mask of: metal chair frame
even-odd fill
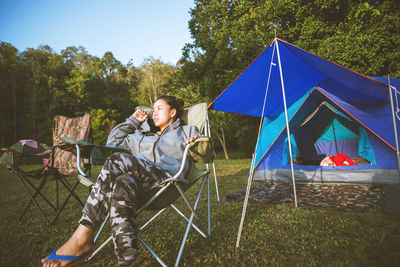
[[[218,184],[215,165],[215,160],[213,160],[211,164],[212,164],[214,177],[215,188],[216,188],[217,201],[220,202],[220,198],[219,193]],[[208,115],[207,113],[206,120],[206,121],[204,129],[204,135],[210,137],[211,139],[211,135],[210,124]],[[208,164],[207,162],[206,167],[209,171],[210,169],[209,162]]]
[[[23,217],[27,212],[32,203],[38,210],[41,216],[48,226],[55,223],[71,197],[72,196],[83,206],[85,206],[75,191],[80,182],[78,180],[73,186],[67,181],[67,177],[62,174],[53,166],[54,162],[54,150],[60,146],[53,146],[52,161],[52,165],[43,168],[43,173],[39,179],[41,179],[40,185],[36,186],[29,180],[34,178],[30,178],[30,173],[23,171],[15,161],[15,152],[11,151],[12,155],[12,163],[9,168],[17,177],[30,197],[30,200],[19,217],[17,221],[21,221]],[[54,177],[56,197],[55,203],[52,203],[41,191],[49,181],[51,181],[50,177]],[[56,213],[52,220],[48,215],[46,216],[42,206],[36,201],[39,195],[54,211]],[[59,181],[67,189],[69,193],[60,206]],[[85,171],[88,172],[89,165],[85,164]]]

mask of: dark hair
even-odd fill
[[[184,101],[181,99],[174,96],[164,95],[157,97],[156,101],[159,100],[164,100],[171,108],[172,109],[176,109],[176,118],[181,118],[181,117],[183,113]]]

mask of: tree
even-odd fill
[[[166,85],[168,75],[174,72],[175,70],[171,65],[164,63],[159,59],[155,59],[152,57],[147,57],[144,61],[140,68],[141,72],[138,88],[137,102],[142,105],[152,106],[158,96],[164,94],[165,90],[165,83]]]
[[[198,92],[196,85],[186,81],[182,76],[183,74],[182,69],[178,66],[175,70],[166,74],[166,81],[163,87],[163,94],[172,95],[181,98],[185,102],[185,107],[192,106],[201,102],[208,102],[203,98],[202,98]]]
[[[15,140],[17,137],[17,92],[18,88],[17,84],[18,78],[18,65],[19,57],[17,49],[9,43],[1,42],[0,45],[0,96],[2,100],[2,104],[0,108],[0,118],[2,122],[0,125],[0,133],[1,137],[0,144],[3,145],[10,144],[11,140]]]
[[[29,48],[22,53],[22,65],[25,75],[24,80],[23,91],[18,105],[21,116],[18,121],[19,127],[21,130],[18,139],[32,138],[44,142],[51,142],[51,129],[53,124],[53,120],[51,107],[51,103],[53,103],[53,95],[50,87],[51,85],[52,75],[50,66],[51,62],[50,59],[54,53],[49,46],[41,46],[36,49]]]
[[[89,111],[93,117],[94,129],[99,130],[99,134],[95,134],[97,139],[103,141],[107,136],[109,128],[115,121],[119,121],[130,115],[137,102],[132,101],[131,95],[136,94],[139,80],[138,69],[131,65],[125,67],[115,58],[111,52],[106,52],[101,59],[88,54],[84,47],[68,47],[59,54],[54,52],[49,46],[40,46],[36,49],[29,48],[21,53],[9,43],[0,43],[0,93],[3,103],[0,107],[0,117],[3,122],[0,126],[1,145],[7,146],[20,139],[35,139],[41,142],[52,143],[51,135],[54,115],[64,115],[72,117],[81,115]]]
[[[395,59],[400,58],[400,13],[399,2],[394,0],[386,1],[360,1],[326,0],[308,1],[296,0],[248,1],[224,0],[219,1],[205,0],[197,0],[194,7],[191,11],[191,18],[189,22],[189,28],[194,41],[183,48],[182,64],[182,78],[194,86],[202,97],[211,101],[223,91],[265,48],[273,40],[276,31],[278,37],[320,56],[354,70],[369,75],[400,77],[400,63]],[[234,131],[233,125],[223,129],[227,135],[233,135],[246,131],[242,136],[251,135],[252,129],[258,127],[257,119],[250,123],[246,123],[247,130]],[[227,141],[227,146],[233,148],[239,144],[235,141]]]
[[[213,134],[213,136],[216,136],[218,140],[219,141],[224,153],[225,159],[229,159],[228,147],[227,144],[224,128],[230,123],[228,122],[233,120],[229,120],[229,115],[225,113],[222,113],[212,112],[210,117],[211,123],[211,130]]]
[[[123,68],[121,63],[113,56],[112,52],[109,51],[105,53],[101,59],[101,63],[105,72],[104,75],[105,77],[109,77],[113,74],[118,74],[122,72]]]
[[[118,110],[121,117],[125,117],[131,115],[136,102],[130,100],[131,91],[132,73],[128,77],[128,69],[121,64],[118,60],[114,58],[113,54],[110,52],[106,52],[101,60],[102,66],[104,70],[103,80],[104,84],[105,94],[103,92],[102,98],[104,99],[102,108],[107,108],[111,109]],[[132,85],[136,87],[136,84]]]
[[[116,125],[116,121],[118,120],[119,115],[118,111],[110,109],[102,110],[104,109],[92,109],[90,112],[91,122],[91,126],[93,142],[97,144],[105,144],[107,139],[107,137],[112,128]]]

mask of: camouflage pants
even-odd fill
[[[118,259],[118,266],[135,266],[138,252],[136,209],[137,211],[137,196],[161,181],[163,173],[154,167],[144,164],[140,164],[138,159],[133,155],[126,153],[114,153],[106,161],[98,177],[96,182],[93,186],[84,208],[82,217],[80,223],[89,227],[96,229],[105,219],[108,212],[110,212],[110,220],[114,245],[114,249]]]

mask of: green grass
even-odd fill
[[[236,249],[235,245],[243,202],[217,202],[213,181],[211,185],[212,201],[212,236],[206,240],[196,232],[192,230],[182,256],[181,266],[400,266],[400,215],[369,212],[348,212],[326,209],[295,208],[291,205],[249,204],[244,225],[240,247]],[[1,212],[0,231],[0,266],[28,266],[36,260],[47,255],[55,248],[59,247],[74,231],[81,213],[81,207],[75,200],[71,201],[55,225],[46,226],[36,209],[31,208],[20,223],[16,220],[28,201],[27,195],[24,191],[21,184],[11,172],[1,166],[0,171],[0,208]],[[141,235],[168,264],[173,264],[184,232],[183,220],[172,211],[168,211]],[[224,196],[245,188],[250,159],[224,160],[216,161],[220,195]],[[97,256],[86,266],[115,266],[116,262],[111,243],[104,250],[101,256]],[[140,246],[139,265],[144,266],[159,266],[152,257],[144,248]],[[88,188],[79,185],[78,193],[84,200],[88,193]],[[206,199],[202,196],[201,203],[203,207],[198,213],[203,216],[207,214],[205,209]],[[54,182],[51,182],[44,192],[54,192]],[[150,213],[143,213],[142,218],[149,217]],[[76,181],[76,177],[71,177],[71,181]],[[193,197],[193,189],[188,194]],[[182,206],[182,201],[178,201],[178,206]],[[97,166],[95,172],[100,170]]]

